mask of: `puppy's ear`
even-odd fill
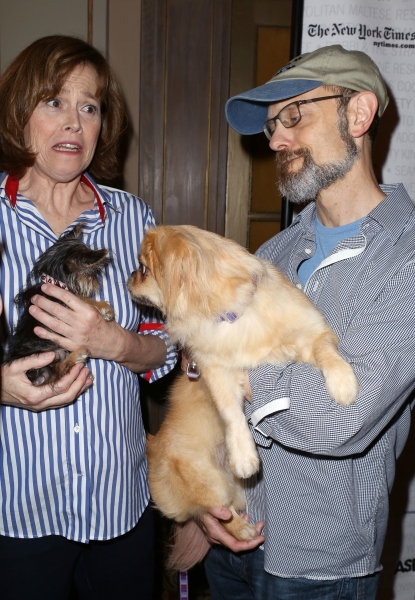
[[[192,251],[191,247],[172,226],[158,226],[147,233],[142,245],[140,253],[145,261],[146,265],[152,273],[163,295],[166,313],[169,314],[173,310],[180,313],[184,312],[188,309],[188,305],[191,301],[194,284],[198,276],[198,269],[199,261]]]
[[[79,222],[65,237],[68,239],[78,239],[81,235],[82,230],[82,226]]]
[[[107,258],[108,252],[106,249],[93,250],[86,247],[82,251],[77,254],[76,258],[71,258],[67,261],[66,265],[69,273],[78,273],[85,272],[89,273],[95,269],[100,269],[110,262]]]
[[[162,264],[159,264],[158,254],[161,252],[158,248],[156,232],[160,228],[156,227],[157,228],[150,229],[145,235],[140,247],[140,252],[139,257],[150,271],[153,275],[159,285],[158,275],[159,271],[163,269]]]
[[[216,317],[228,312],[241,313],[252,300],[252,295],[258,281],[262,277],[263,267],[259,260],[235,242],[214,233],[191,226],[183,226],[177,228],[181,233],[186,244],[189,258],[184,277],[189,274],[186,285],[188,289],[188,302],[197,307],[205,316]]]
[[[222,237],[191,226],[161,226],[153,230],[152,237],[148,239],[150,248],[146,247],[146,263],[151,269],[149,257],[153,251],[153,264],[152,273],[164,297],[164,307],[167,315],[184,318],[188,315],[196,312],[207,317],[218,316],[227,311],[236,311],[250,303],[254,286],[254,281],[261,277],[261,266],[259,261],[235,243]]]

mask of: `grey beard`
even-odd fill
[[[320,191],[327,188],[339,179],[343,178],[352,167],[359,155],[359,151],[352,136],[341,130],[341,136],[345,142],[346,150],[346,157],[339,161],[322,165],[317,165],[312,158],[311,152],[307,149],[300,149],[296,151],[284,150],[277,152],[276,159],[279,192],[291,202],[299,204],[315,199]],[[303,165],[300,170],[294,173],[289,173],[287,167],[291,158],[302,156],[304,161]]]

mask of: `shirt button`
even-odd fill
[[[306,254],[311,254],[312,250],[310,248],[306,248],[305,251]]]
[[[298,283],[297,285],[296,283],[296,287],[301,290],[302,290],[302,284]]]
[[[74,431],[75,433],[79,433],[81,428],[80,427],[77,423],[74,427]]]

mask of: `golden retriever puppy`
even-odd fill
[[[170,395],[171,408],[159,433],[148,441],[150,489],[154,500],[165,515],[180,522],[196,517],[211,506],[225,505],[231,508],[234,518],[225,525],[239,539],[250,539],[257,532],[235,513],[245,504],[238,479],[248,478],[259,469],[259,458],[243,410],[245,371],[265,363],[308,362],[322,371],[329,395],[338,403],[349,406],[354,400],[359,388],[352,368],[337,352],[338,339],[311,301],[271,264],[252,255],[235,242],[212,233],[192,226],[159,226],[148,231],[141,245],[139,269],[132,274],[127,285],[132,297],[139,303],[157,307],[164,313],[170,337],[196,364],[202,376],[197,384],[182,377]],[[215,453],[223,442],[225,446],[225,460],[219,461]]]

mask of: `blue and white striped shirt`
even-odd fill
[[[39,413],[1,405],[0,456],[0,534],[13,537],[30,538],[56,534],[80,542],[109,539],[129,531],[138,521],[149,501],[145,447],[145,436],[140,407],[139,383],[138,376],[116,362],[93,359],[87,363],[94,376],[94,385],[69,406]],[[177,357],[158,316],[150,311],[146,312],[131,300],[125,285],[128,277],[137,268],[140,243],[146,230],[155,224],[151,210],[141,199],[124,192],[95,184],[90,176],[84,174],[83,179],[95,192],[95,206],[78,217],[75,221],[83,224],[83,241],[94,249],[106,248],[111,250],[111,264],[106,268],[100,299],[105,299],[115,308],[115,320],[127,330],[160,336],[167,344],[167,358],[163,367],[144,375],[147,380],[154,381],[172,369]],[[18,320],[13,301],[37,258],[56,241],[56,236],[31,201],[18,194],[15,203],[12,190],[7,197],[5,187],[8,179],[12,189],[11,180],[4,173],[0,177],[0,289],[3,299],[5,318],[10,330]]]
[[[365,575],[380,570],[380,557],[385,537],[388,515],[388,495],[394,480],[396,459],[406,442],[410,424],[411,394],[415,386],[415,208],[403,186],[381,186],[387,196],[372,212],[361,220],[359,233],[341,241],[310,276],[304,288],[297,274],[299,264],[315,252],[314,203],[307,206],[288,228],[262,246],[258,254],[276,264],[317,306],[340,338],[340,353],[354,368],[360,387],[356,403],[346,408],[339,405],[329,398],[321,373],[311,365],[303,363],[260,367],[250,373],[253,401],[246,409],[262,460],[263,474],[260,484],[247,488],[248,511],[254,521],[265,518],[265,570],[278,576],[317,579],[332,579]]]

